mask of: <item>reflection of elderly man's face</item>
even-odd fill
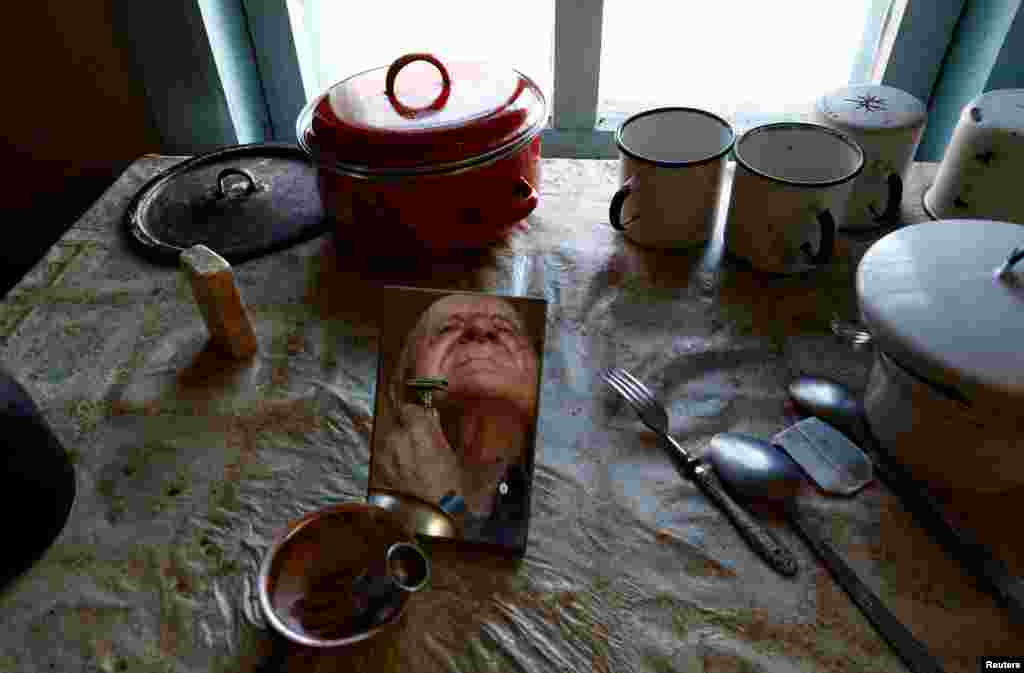
[[[524,413],[531,414],[535,412],[538,371],[537,357],[516,311],[509,303],[497,297],[483,296],[451,295],[434,303],[419,321],[425,330],[415,348],[414,376],[445,377],[449,383],[447,398],[455,400],[503,399],[518,404]]]

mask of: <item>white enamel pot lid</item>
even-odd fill
[[[983,414],[1024,416],[1024,280],[1024,258],[1006,272],[1006,263],[1014,248],[1024,252],[1024,226],[1000,221],[953,219],[918,224],[890,233],[871,246],[860,262],[855,279],[861,314],[879,347],[900,365]]]
[[[903,90],[885,85],[861,84],[839,88],[820,96],[816,102],[819,112],[828,119],[830,124],[836,125],[850,131],[863,132],[883,131],[895,129],[909,129],[921,126],[925,123],[927,114],[925,105],[917,98]]]

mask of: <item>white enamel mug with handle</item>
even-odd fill
[[[865,168],[855,181],[845,215],[844,230],[861,230],[893,225],[899,222],[904,187],[926,125],[927,115],[925,104],[912,95],[894,87],[871,84],[859,84],[836,89],[819,97],[814,108],[813,121],[836,129],[853,138],[865,153]]]
[[[964,107],[939,166],[933,183],[923,195],[924,210],[934,219],[968,219],[1001,221],[1024,224],[1024,198],[1020,198],[1024,169],[1024,89],[998,89],[981,94]]]
[[[737,164],[726,228],[726,249],[732,255],[746,260],[759,270],[781,274],[800,273],[828,264],[832,259],[837,228],[842,226],[844,213],[854,181],[864,166],[864,153],[855,140],[840,132],[822,125],[800,122],[784,122],[762,125],[749,130],[737,141],[735,153]]]
[[[616,141],[620,154],[620,186],[610,202],[609,217],[612,226],[638,245],[657,248],[684,248],[706,242],[713,231],[727,154],[734,144],[735,134],[727,121],[709,112],[693,108],[667,107],[644,111],[627,119],[616,132]]]

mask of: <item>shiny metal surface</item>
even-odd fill
[[[800,490],[804,475],[800,468],[789,456],[767,442],[751,435],[730,432],[716,434],[710,441],[709,459],[724,482],[737,493],[745,497],[780,501],[793,496]]]
[[[386,559],[388,566],[388,574],[396,587],[401,590],[412,593],[420,590],[426,586],[430,577],[430,567],[429,562],[423,552],[416,544],[404,542],[394,544],[387,550]]]
[[[873,338],[871,333],[863,323],[852,321],[843,321],[838,316],[834,316],[830,323],[830,328],[835,335],[855,347],[867,346],[872,342]]]
[[[722,476],[736,491],[771,498],[784,504],[790,521],[805,539],[853,601],[914,673],[936,673],[944,670],[926,648],[888,609],[838,553],[832,547],[818,528],[801,513],[795,504],[794,497],[802,481],[802,474],[798,466],[779,448],[753,437],[734,433],[723,433],[711,438],[711,459]],[[759,477],[765,484],[758,486]]]
[[[836,381],[822,377],[801,376],[796,378],[789,384],[788,389],[791,398],[800,410],[811,416],[817,417],[840,430],[854,441],[862,442],[864,426],[864,410],[860,399],[854,395],[847,387]]]
[[[409,529],[417,533],[434,537],[442,537],[453,538],[458,537],[456,525],[443,511],[413,497],[402,494],[390,492],[375,492],[369,494],[367,498],[368,503],[389,511],[398,516]]]
[[[644,383],[625,370],[616,368],[604,373],[604,380],[633,407],[646,425],[660,435],[674,452],[673,457],[680,463],[687,477],[694,480],[711,500],[723,510],[749,545],[774,569],[785,576],[795,575],[799,568],[795,558],[786,545],[734,501],[722,487],[712,465],[693,456],[668,433],[668,417],[664,406],[654,399],[652,392]]]
[[[823,377],[799,377],[789,385],[790,395],[799,408],[833,424],[867,449],[872,457],[876,474],[898,495],[920,524],[969,572],[1011,613],[1016,621],[1024,623],[1024,579],[1014,577],[1005,563],[992,555],[991,551],[976,540],[966,531],[950,523],[944,514],[942,506],[923,484],[907,471],[905,467],[894,461],[876,439],[867,421],[863,405],[857,396],[841,383]]]
[[[332,552],[326,545],[341,549],[352,542],[338,535],[345,530],[333,525],[341,517],[358,517],[365,528],[380,530],[382,536],[394,535],[403,529],[395,518],[370,505],[346,503],[308,514],[292,524],[264,554],[258,576],[258,601],[264,617],[274,630],[293,643],[316,648],[331,648],[349,645],[372,637],[396,622],[404,612],[410,594],[424,588],[430,577],[430,562],[416,544],[403,541],[391,543],[377,561],[372,561],[365,567],[327,567],[319,560]],[[284,611],[279,594],[295,599],[289,611]],[[307,604],[300,611],[315,614],[315,620],[296,616],[299,604]],[[318,585],[323,585],[324,594],[318,593]]]
[[[655,434],[599,379],[602,369],[622,365],[643,380],[665,400],[673,438],[693,455],[703,455],[713,434],[731,430],[765,437],[789,424],[786,385],[796,374],[823,374],[860,391],[874,355],[843,346],[828,330],[829,317],[857,313],[849,275],[867,242],[840,236],[836,266],[806,278],[773,279],[714,256],[721,247],[721,223],[707,253],[648,251],[622,238],[604,219],[618,183],[618,162],[543,159],[543,196],[530,229],[482,260],[420,264],[343,246],[328,236],[235,267],[262,347],[251,363],[225,371],[204,348],[206,329],[178,269],[158,267],[126,250],[123,212],[140,185],[182,159],[150,156],[136,162],[0,304],[5,363],[29,390],[76,464],[78,493],[64,532],[28,572],[0,592],[0,670],[21,672],[121,670],[474,673],[485,671],[619,672],[745,670],[786,673],[797,671],[901,671],[902,663],[780,521],[765,521],[805,561],[792,579],[771,570],[696,483],[680,477]],[[447,542],[430,544],[431,584],[411,597],[399,625],[354,646],[313,650],[277,637],[256,602],[261,557],[291,521],[332,503],[366,499],[379,344],[372,317],[392,309],[377,294],[376,283],[543,296],[550,301],[529,538],[525,559],[505,559]],[[975,671],[979,655],[1020,650],[1021,630],[941,545],[934,544],[885,482],[852,499],[829,497],[807,488],[799,496],[801,510],[814,522],[828,522],[828,541],[955,673]],[[947,514],[1009,567],[1008,580],[1024,578],[1024,537],[1007,535],[1006,515],[1020,505],[1020,490],[944,503]],[[915,164],[903,210],[905,222],[920,221],[920,192],[933,178],[935,165]]]
[[[874,478],[871,461],[861,449],[838,430],[820,419],[812,417],[804,419],[773,436],[770,443],[781,448],[806,472],[819,488],[828,493],[848,496],[852,495],[872,482]]]
[[[311,100],[300,113],[297,122],[297,144],[313,161],[336,173],[366,180],[394,180],[436,174],[451,175],[481,168],[514,154],[530,144],[544,129],[541,125],[507,145],[467,159],[440,164],[398,169],[381,168],[362,164],[356,164],[338,160],[337,156],[323,152],[312,142],[308,132],[315,109],[324,96],[320,96]]]

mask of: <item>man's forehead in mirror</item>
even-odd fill
[[[498,297],[488,296],[462,295],[451,295],[433,303],[425,316],[425,325],[429,331],[439,328],[448,320],[453,318],[466,321],[482,317],[494,319],[502,319],[511,323],[522,334],[524,327],[521,319],[515,308],[507,301]]]

